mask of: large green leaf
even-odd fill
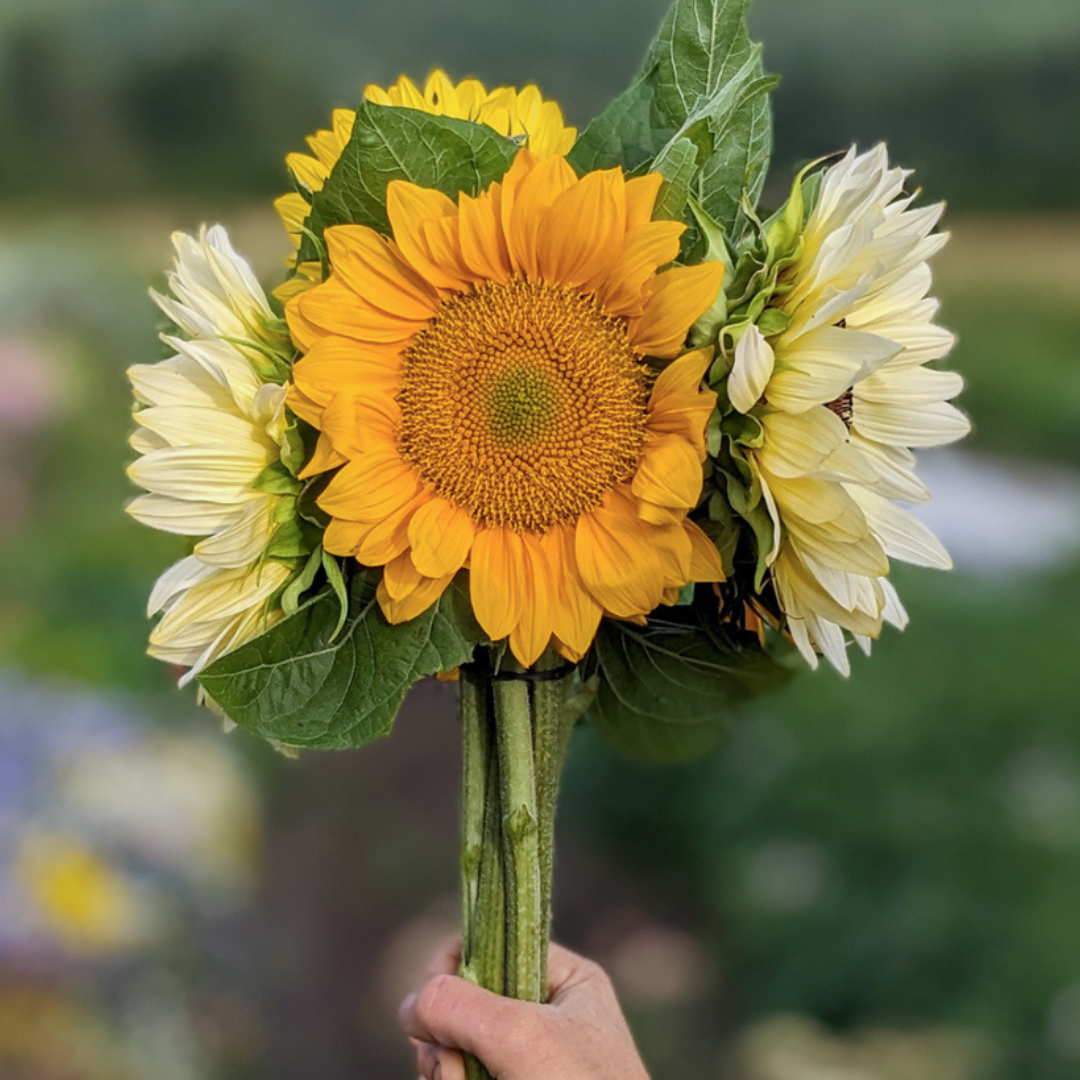
[[[685,145],[675,155],[670,148],[688,138],[698,149],[692,195],[730,233],[737,224],[741,196],[756,204],[763,183],[771,149],[771,109],[768,94],[777,81],[763,75],[760,47],[751,42],[745,23],[749,0],[675,0],[634,84],[586,128],[570,156],[576,167],[582,170],[620,166],[634,173],[657,167],[672,181],[666,167],[675,164],[685,171]]]
[[[320,238],[326,227],[341,224],[363,224],[387,234],[386,191],[389,182],[399,179],[441,191],[453,199],[462,191],[474,196],[506,173],[519,146],[485,125],[429,114],[415,110],[363,102],[358,110],[352,136],[322,189],[314,195],[306,228]],[[319,257],[315,241],[306,235],[300,253],[301,260]]]
[[[661,762],[686,760],[705,754],[721,741],[727,728],[733,704],[785,682],[791,673],[785,665],[753,644],[737,640],[719,620],[715,598],[692,607],[659,609],[644,627],[610,620],[603,621],[593,652],[600,685],[588,716],[608,742],[630,757]]]
[[[335,636],[341,605],[330,587],[265,634],[218,660],[198,677],[205,690],[233,721],[257,735],[289,746],[330,749],[359,747],[388,733],[407,690],[419,679],[467,662],[483,636],[472,615],[465,588],[455,581],[437,604],[413,621],[395,626],[386,622],[377,604],[373,582],[358,573],[351,583],[348,619],[340,634]]]

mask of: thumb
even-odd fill
[[[402,1003],[399,1018],[407,1036],[432,1044],[462,1050],[480,1059],[492,1072],[499,1073],[520,1062],[523,1051],[543,1043],[546,1016],[541,1006],[509,999],[483,989],[459,977],[440,974],[429,981],[420,993],[412,995]]]

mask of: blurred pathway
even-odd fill
[[[954,450],[923,453],[919,459],[919,474],[935,494],[932,502],[913,510],[933,530],[952,555],[959,570],[987,574],[1005,571],[1032,571],[1059,566],[1080,551],[1080,471],[1048,464],[995,459]]]

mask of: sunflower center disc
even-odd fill
[[[649,370],[629,343],[624,320],[605,316],[595,296],[559,286],[516,279],[507,283],[490,283],[446,301],[430,324],[410,342],[404,353],[399,444],[402,453],[437,494],[468,510],[478,525],[538,533],[569,522],[597,507],[608,490],[634,473],[645,437],[650,383]]]

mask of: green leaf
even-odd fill
[[[655,166],[675,143],[688,138],[700,152],[692,190],[707,213],[731,235],[735,231],[743,195],[754,205],[763,185],[771,148],[771,108],[768,95],[777,80],[763,76],[760,47],[751,43],[745,21],[749,0],[675,0],[634,84],[585,129],[569,157],[578,170],[623,166],[628,172],[639,173]]]
[[[628,173],[644,172],[664,147],[671,141],[682,123],[671,123],[659,110],[655,101],[655,88],[651,79],[639,79],[587,126],[568,155],[569,162],[581,173],[620,166]]]
[[[645,627],[605,619],[593,648],[600,684],[588,717],[611,745],[631,757],[660,762],[686,760],[706,754],[723,739],[734,704],[780,684],[790,676],[788,670],[761,648],[738,641],[720,620],[717,598],[710,593],[692,607],[658,609]]]
[[[361,224],[389,234],[385,191],[392,180],[406,180],[454,198],[462,191],[474,196],[505,174],[518,150],[517,143],[500,135],[486,125],[429,114],[415,110],[363,102],[358,110],[351,138],[321,191],[315,193],[306,227],[319,238],[327,227],[342,224]],[[319,258],[318,244],[309,235],[302,243],[298,261]]]
[[[654,212],[654,218],[669,220],[682,220],[687,206],[693,181],[698,169],[699,149],[690,138],[682,137],[672,141],[653,162],[652,169],[662,174],[665,178],[658,197]]]
[[[233,721],[258,736],[293,747],[335,749],[359,747],[389,733],[407,690],[420,678],[453,668],[469,660],[484,635],[473,618],[465,586],[454,581],[437,604],[413,621],[393,627],[385,620],[376,602],[374,582],[366,575],[356,574],[351,582],[348,620],[342,633],[334,639],[340,605],[330,586],[265,634],[215,662],[198,677],[205,690]]]

